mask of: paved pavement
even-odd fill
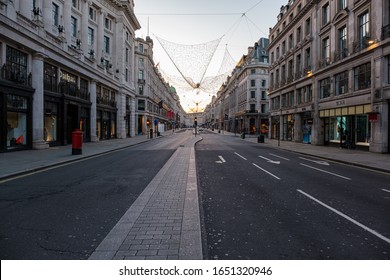
[[[202,248],[195,157],[195,144],[202,139],[200,135],[192,137],[186,144],[179,147],[168,161],[93,253],[89,259],[202,259]],[[0,154],[0,183],[15,176],[57,165],[78,160],[145,142],[154,140],[142,135],[127,139],[118,139],[93,143],[83,143],[83,155],[71,155],[71,146],[54,147],[46,150],[32,150],[13,152]],[[266,139],[264,143],[258,144],[315,156],[325,159],[346,163],[390,173],[390,154],[376,154],[364,151],[340,149],[336,147],[328,147]],[[257,137],[248,135],[243,141],[257,143]],[[240,137],[232,133],[221,131],[221,135],[233,137]],[[164,137],[173,132],[167,132]],[[189,131],[185,133],[193,133]]]

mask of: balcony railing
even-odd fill
[[[18,69],[9,65],[4,64],[1,69],[1,78],[2,80],[6,80],[18,84],[31,87],[32,85],[32,76],[31,71],[27,76],[27,71],[21,71]]]
[[[90,99],[90,93],[81,91],[78,87],[72,84],[68,83],[64,83],[60,82],[58,85],[58,91],[63,94],[78,98],[89,101]]]

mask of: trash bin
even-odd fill
[[[150,139],[154,138],[153,137],[153,129],[150,129]]]
[[[245,132],[242,132],[241,134],[241,138],[244,139],[245,139]]]
[[[259,135],[258,138],[258,143],[264,143],[264,135]]]
[[[82,148],[83,136],[83,132],[80,130],[79,129],[75,129],[72,133],[72,155],[78,155],[82,154]]]

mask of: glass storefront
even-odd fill
[[[44,139],[45,141],[50,143],[54,143],[58,141],[58,103],[45,101],[45,107],[44,128]]]
[[[330,117],[325,120],[325,143],[345,144],[354,145],[368,146],[370,139],[371,132],[371,128],[370,124],[368,120],[368,116],[364,114],[365,115],[342,116]]]
[[[15,149],[25,147],[27,144],[28,135],[27,137],[28,126],[27,117],[28,99],[25,97],[11,94],[7,94],[7,112],[6,116],[7,122],[7,129],[6,144],[7,150]]]

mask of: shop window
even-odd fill
[[[348,71],[345,71],[336,75],[335,76],[335,96],[341,95],[347,93],[348,89]]]
[[[330,78],[325,78],[327,79],[320,80],[319,85],[320,83],[320,97],[321,99],[325,98],[330,97]]]
[[[45,102],[45,108],[44,129],[44,140],[47,142],[56,142],[58,137],[58,103],[52,102],[47,102],[49,101]]]
[[[355,68],[354,71],[354,89],[356,90],[360,90],[369,88],[371,84],[371,63],[368,63],[364,64]]]
[[[27,98],[18,95],[8,94],[7,97],[7,149],[14,149],[25,146],[27,143]]]

